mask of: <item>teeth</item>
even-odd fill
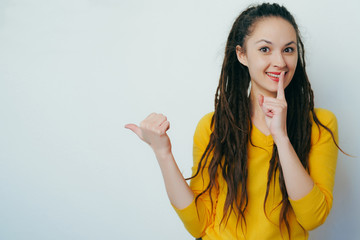
[[[267,75],[278,78],[281,76],[279,75],[273,74],[271,73],[267,73]]]

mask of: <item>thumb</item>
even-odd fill
[[[264,102],[264,96],[260,94],[258,95],[258,99],[260,107],[262,107]]]
[[[142,138],[142,134],[141,130],[137,125],[133,124],[127,124],[126,123],[125,128],[129,129],[135,133],[140,139],[144,139]]]

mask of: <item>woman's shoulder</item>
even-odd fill
[[[214,114],[214,112],[210,112],[210,113],[205,114],[199,121],[196,128],[195,132],[195,136],[201,136],[205,138],[208,138],[212,131],[211,124],[212,119]]]
[[[312,130],[312,135],[311,133],[312,139],[312,143],[313,145],[319,142],[320,138],[325,139],[330,139],[332,142],[332,136],[330,135],[334,134],[334,135],[337,140],[338,128],[337,121],[336,117],[334,113],[330,111],[325,109],[318,108],[313,110],[315,110],[315,112],[316,116],[320,123],[325,126],[328,130],[327,130],[322,126],[318,124],[313,121]],[[328,131],[330,129],[331,133]]]
[[[321,108],[315,108],[314,110],[317,117],[320,122],[326,126],[336,124],[337,120],[335,114],[329,110]]]
[[[214,112],[210,112],[210,113],[205,114],[200,120],[198,124],[199,125],[207,125],[211,124],[212,118],[214,114]]]
[[[334,113],[329,110],[322,108],[315,108],[314,110],[316,114],[318,117],[331,118],[336,118]]]

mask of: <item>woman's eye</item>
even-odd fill
[[[294,48],[290,47],[286,48],[285,48],[284,52],[289,53],[290,53],[294,52]]]
[[[261,50],[259,51],[266,53],[270,51],[271,50],[267,47],[263,47],[259,49]]]

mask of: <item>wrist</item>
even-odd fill
[[[282,145],[284,145],[290,143],[290,140],[287,134],[285,135],[277,136],[273,138],[274,142],[277,146],[278,147]]]
[[[159,160],[157,161],[162,161],[173,157],[172,154],[171,149],[167,150],[169,149],[163,150],[165,149],[160,149],[162,150],[153,150],[157,159]]]
[[[163,173],[169,171],[169,169],[173,169],[176,164],[174,158],[172,154],[172,152],[167,152],[163,151],[165,152],[155,152],[156,158],[161,170]]]

